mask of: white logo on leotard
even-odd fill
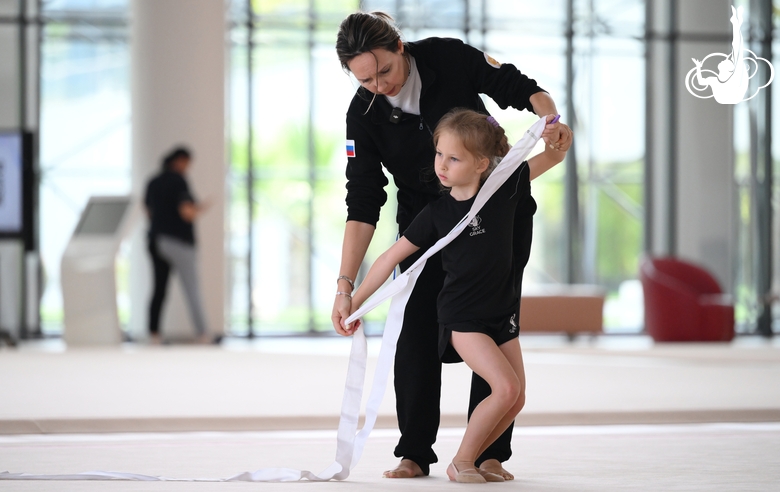
[[[468,225],[472,228],[472,230],[469,235],[472,236],[480,235],[485,233],[485,229],[481,227],[482,218],[477,214]]]
[[[741,26],[743,22],[742,7],[736,9],[732,6],[732,16],[730,20],[733,28],[732,51],[729,55],[721,53],[712,53],[700,61],[694,58],[695,67],[688,72],[685,78],[685,84],[688,91],[697,98],[707,98],[714,97],[719,104],[736,104],[750,99],[756,96],[760,90],[766,87],[772,82],[774,75],[774,69],[771,63],[767,60],[758,56],[750,50],[744,47],[744,43],[741,33]],[[769,74],[767,82],[756,88],[752,94],[747,95],[750,79],[757,75],[762,62],[766,64]],[[711,58],[722,60],[717,65],[718,72],[708,69],[703,69],[704,63]],[[696,92],[708,94],[701,96]],[[707,93],[708,86],[711,93]]]

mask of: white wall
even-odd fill
[[[175,145],[186,145],[193,151],[194,157],[188,179],[195,197],[211,201],[212,207],[196,224],[201,283],[209,329],[220,333],[224,330],[226,298],[225,223],[226,185],[227,178],[225,152],[226,45],[226,6],[224,0],[131,0],[132,101],[132,190],[141,200],[147,180],[159,170],[161,157]],[[146,333],[148,306],[152,284],[151,265],[146,252],[145,231],[138,231],[134,237],[131,258],[131,331],[138,335]],[[161,327],[162,334],[174,337],[191,336],[195,333],[177,279],[173,277]]]

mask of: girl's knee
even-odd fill
[[[520,413],[523,408],[525,404],[526,398],[524,388],[519,393],[516,401],[514,405],[511,410],[516,415]]]
[[[501,401],[506,404],[507,408],[513,408],[521,399],[524,405],[525,398],[523,389],[518,379],[514,380],[507,380],[497,385],[497,387],[492,389],[492,394],[496,396]]]
[[[522,389],[517,396],[517,397],[512,405],[508,407],[507,412],[506,410],[506,415],[515,418],[521,411],[524,406],[525,402],[525,393]]]

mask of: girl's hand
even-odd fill
[[[573,138],[573,132],[569,126],[565,124],[559,122],[561,130],[561,136],[559,140],[550,146],[555,150],[563,152],[567,152],[572,144]]]
[[[360,327],[361,323],[359,319],[344,327],[344,331],[350,336],[354,334]],[[354,313],[359,307],[360,306],[352,304],[354,305],[354,309],[352,309],[350,314]]]
[[[334,302],[331,319],[335,330],[339,335],[345,336],[349,336],[353,334],[354,330],[348,330],[345,321],[352,312],[351,299],[350,297],[342,295],[336,295]]]
[[[349,316],[345,316],[342,322],[342,326],[345,334],[350,336],[354,334],[360,326],[361,322],[359,319],[355,321],[350,324],[346,324],[346,320]],[[350,299],[351,303],[349,315],[351,315],[358,310],[362,302],[355,302],[354,299]]]

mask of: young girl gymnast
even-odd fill
[[[461,234],[441,251],[446,278],[437,303],[440,336],[439,351],[441,357],[450,343],[471,369],[489,383],[492,393],[473,410],[460,446],[447,471],[450,480],[467,483],[483,483],[487,481],[504,481],[501,476],[479,470],[475,465],[476,458],[510,426],[525,402],[525,377],[521,350],[518,338],[520,280],[525,261],[513,255],[513,227],[516,213],[533,213],[536,207],[530,194],[530,181],[563,160],[565,153],[546,146],[544,151],[522,163],[489,200]],[[352,313],[383,284],[399,262],[421,249],[427,249],[452,229],[468,212],[482,184],[510,148],[504,131],[494,118],[471,110],[453,110],[440,120],[433,137],[436,150],[434,170],[446,193],[423,209],[396,243],[378,258],[353,296]],[[356,322],[344,327],[347,334],[352,334],[358,327]],[[549,124],[555,118],[551,115],[546,117]]]

